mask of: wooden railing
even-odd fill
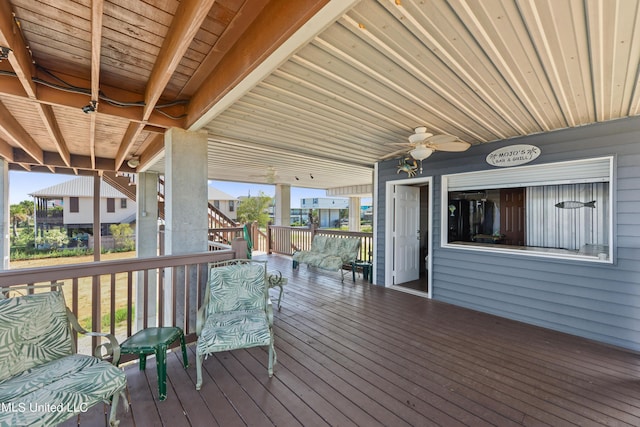
[[[241,225],[237,227],[213,228],[208,229],[208,241],[225,244],[230,244],[231,241],[236,238],[242,238],[244,235],[244,229]]]
[[[340,237],[357,237],[361,239],[361,246],[359,259],[369,260],[373,250],[373,233],[318,229],[305,227],[269,226],[267,231],[269,243],[268,244],[268,253],[275,253],[287,255],[291,255],[296,251],[310,249],[312,240],[315,235],[324,235]]]
[[[134,319],[139,318],[137,327],[164,326],[180,326],[193,341],[195,328],[195,314],[202,301],[204,287],[207,277],[207,263],[237,258],[233,250],[218,250],[212,252],[94,262],[48,267],[0,271],[0,287],[27,285],[62,283],[68,306],[84,326],[91,330],[109,332],[121,341],[135,333]],[[94,336],[91,348],[99,344]],[[134,314],[134,309],[142,312]]]

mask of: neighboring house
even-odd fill
[[[317,210],[319,218],[314,218],[314,220],[320,228],[329,228],[339,226],[340,218],[340,211],[349,208],[349,200],[344,198],[303,198],[301,201],[301,208],[308,212],[311,210]]]
[[[84,176],[33,192],[29,195],[34,197],[35,215],[35,227],[38,234],[46,230],[58,227],[65,229],[70,237],[80,233],[93,233],[93,177]],[[100,194],[100,207],[101,235],[110,235],[109,227],[111,224],[134,223],[136,218],[136,203],[107,183],[102,180]]]
[[[229,218],[233,220],[237,220],[237,213],[238,199],[226,193],[211,186],[208,186],[208,202],[225,215]]]

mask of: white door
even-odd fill
[[[395,221],[394,226],[395,234],[394,257],[394,271],[395,273],[394,284],[398,284],[419,279],[420,265],[420,191],[419,187],[397,185],[395,193]]]

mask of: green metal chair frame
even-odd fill
[[[202,364],[205,357],[215,352],[262,346],[268,346],[268,373],[270,378],[273,374],[273,367],[276,362],[273,327],[273,309],[268,292],[269,286],[266,262],[244,259],[239,259],[209,264],[209,279],[205,290],[204,301],[198,312],[196,324],[196,333],[198,337],[196,348],[196,360],[197,376],[196,389],[200,390],[202,383]]]

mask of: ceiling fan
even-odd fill
[[[410,135],[407,143],[389,143],[389,145],[400,145],[412,147],[407,154],[411,156],[412,158],[421,162],[420,171],[422,174],[422,161],[427,158],[436,151],[451,152],[459,152],[466,151],[472,144],[460,140],[457,136],[443,134],[441,135],[435,135],[427,131],[426,127],[422,126],[414,128],[414,134]],[[397,152],[392,154],[397,154]]]

